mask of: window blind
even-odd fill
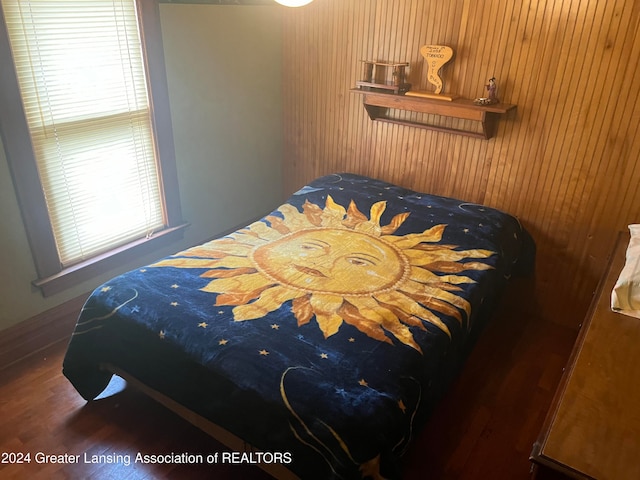
[[[68,266],[152,233],[166,225],[152,131],[143,56],[134,0],[1,0],[4,12],[26,116],[61,264]]]

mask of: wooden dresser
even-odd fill
[[[538,466],[538,478],[545,478],[544,471],[549,469],[562,473],[570,478],[608,480],[640,479],[640,319],[612,312],[610,308],[611,291],[623,267],[630,234],[622,232],[619,237],[606,273],[600,284],[588,314],[583,324],[538,440],[534,445],[530,459]]]

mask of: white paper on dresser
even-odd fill
[[[640,318],[640,224],[633,224],[628,226],[631,236],[629,244],[626,251],[625,264],[613,289],[611,297],[611,310],[627,315]]]

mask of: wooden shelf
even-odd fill
[[[434,130],[486,139],[490,139],[495,135],[497,123],[501,115],[516,109],[516,105],[499,103],[490,105],[475,105],[471,99],[457,98],[451,101],[385,93],[354,88],[350,91],[363,95],[363,103],[366,110],[372,120],[381,121]],[[388,109],[395,109],[450,117],[481,122],[482,132],[445,127],[397,119],[388,115]]]

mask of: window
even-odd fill
[[[12,79],[3,74],[0,87],[8,98],[13,89],[20,104],[0,115],[0,124],[40,279],[37,283],[46,292],[70,281],[68,275],[84,279],[78,272],[125,251],[133,244],[138,246],[181,225],[176,184],[172,142],[159,143],[158,103],[168,104],[161,47],[158,55],[144,55],[143,46],[151,47],[150,39],[160,43],[157,3],[150,0],[139,0],[141,8],[137,9],[135,0],[2,0],[6,44],[0,48],[0,62],[9,54],[15,66]],[[46,218],[45,228],[29,224],[32,217]],[[158,96],[152,70],[161,70]],[[28,192],[33,193],[36,182],[39,194],[33,199]],[[162,128],[170,130],[170,123],[165,120]],[[21,141],[12,140],[16,132]],[[168,118],[168,105],[163,108]],[[25,169],[23,162],[32,164]]]

